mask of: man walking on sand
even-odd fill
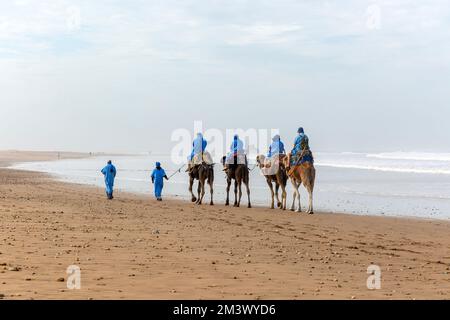
[[[162,192],[164,185],[164,179],[169,180],[166,174],[164,169],[161,167],[161,163],[160,162],[156,162],[156,167],[153,171],[151,176],[152,180],[152,182],[154,185],[154,191],[155,197],[158,201],[162,201]]]
[[[107,166],[103,168],[101,172],[104,176],[105,180],[106,194],[108,199],[111,200],[113,199],[114,186],[114,182],[116,175],[117,172],[115,166],[113,165],[111,160],[107,162]]]

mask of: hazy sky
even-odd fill
[[[170,141],[172,131],[178,128],[193,129],[193,120],[203,120],[205,128],[279,128],[287,145],[291,145],[298,126],[305,126],[314,150],[328,151],[450,151],[450,4],[448,0],[347,0],[331,1],[309,0],[160,0],[94,0],[0,0],[0,149],[56,149],[80,151],[167,151],[175,144]]]

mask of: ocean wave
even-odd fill
[[[450,162],[450,153],[433,153],[411,152],[390,152],[392,153],[387,153],[367,154],[366,157],[371,158],[391,160],[404,160],[425,161],[439,161]]]
[[[450,168],[446,169],[416,168],[404,168],[383,166],[354,164],[342,164],[321,162],[317,162],[316,165],[318,166],[338,168],[351,169],[371,170],[375,171],[390,172],[409,173],[428,174],[441,174],[450,175]]]
[[[362,191],[350,190],[352,191],[339,191],[342,193],[350,194],[354,194],[364,196],[386,197],[405,198],[415,198],[419,197],[424,199],[437,200],[450,200],[450,196],[444,195],[434,195],[420,194],[402,193],[384,192]]]

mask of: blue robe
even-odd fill
[[[303,133],[300,133],[296,138],[294,143],[294,147],[292,151],[292,154],[293,156],[299,154],[302,150],[301,144],[303,140],[304,139],[306,138],[307,140],[307,136]]]
[[[154,193],[156,198],[161,198],[164,185],[164,178],[166,175],[165,170],[161,168],[159,169],[154,169],[151,176],[153,181],[154,181]]]
[[[113,195],[114,187],[114,183],[117,171],[116,170],[115,166],[111,164],[108,164],[105,168],[101,169],[103,170],[101,171],[105,178],[106,193],[108,197],[112,197]]]
[[[234,158],[239,156],[245,154],[244,149],[244,145],[242,141],[238,138],[234,138],[233,142],[230,147],[230,152],[227,154],[226,159],[226,163],[229,164],[233,164],[234,162]]]
[[[269,151],[267,156],[268,158],[272,158],[274,156],[285,153],[285,148],[283,142],[280,140],[276,141],[274,141],[269,148]]]
[[[307,152],[303,155],[301,159],[299,158],[302,153],[303,149],[302,148],[302,144],[306,138],[306,142],[308,142],[308,136],[303,133],[300,133],[297,137],[294,143],[294,147],[292,151],[291,161],[291,165],[301,164],[305,162],[309,162],[314,163],[314,159],[311,152]]]
[[[192,152],[190,156],[190,160],[192,161],[195,155],[200,154],[202,154],[206,149],[207,145],[207,141],[202,137],[198,137],[194,140],[193,144],[193,148]]]
[[[242,140],[241,140],[238,138],[234,138],[234,140],[230,147],[230,151],[231,155],[243,154],[244,152],[244,146]]]

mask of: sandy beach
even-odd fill
[[[103,189],[59,182],[44,174],[0,169],[0,298],[7,299],[446,299],[450,298],[450,223],[445,221],[347,215],[319,212],[313,216],[264,208],[233,208],[223,206],[221,200],[217,206],[196,206],[188,202],[169,200],[159,203],[150,195],[142,196],[118,192],[114,201],[106,201]],[[81,157],[86,155],[75,154],[0,152],[0,165],[20,161],[50,160],[56,157]],[[379,265],[382,273],[382,289],[369,291],[366,286],[368,265]],[[66,268],[74,264],[81,268],[81,290],[68,290]]]

